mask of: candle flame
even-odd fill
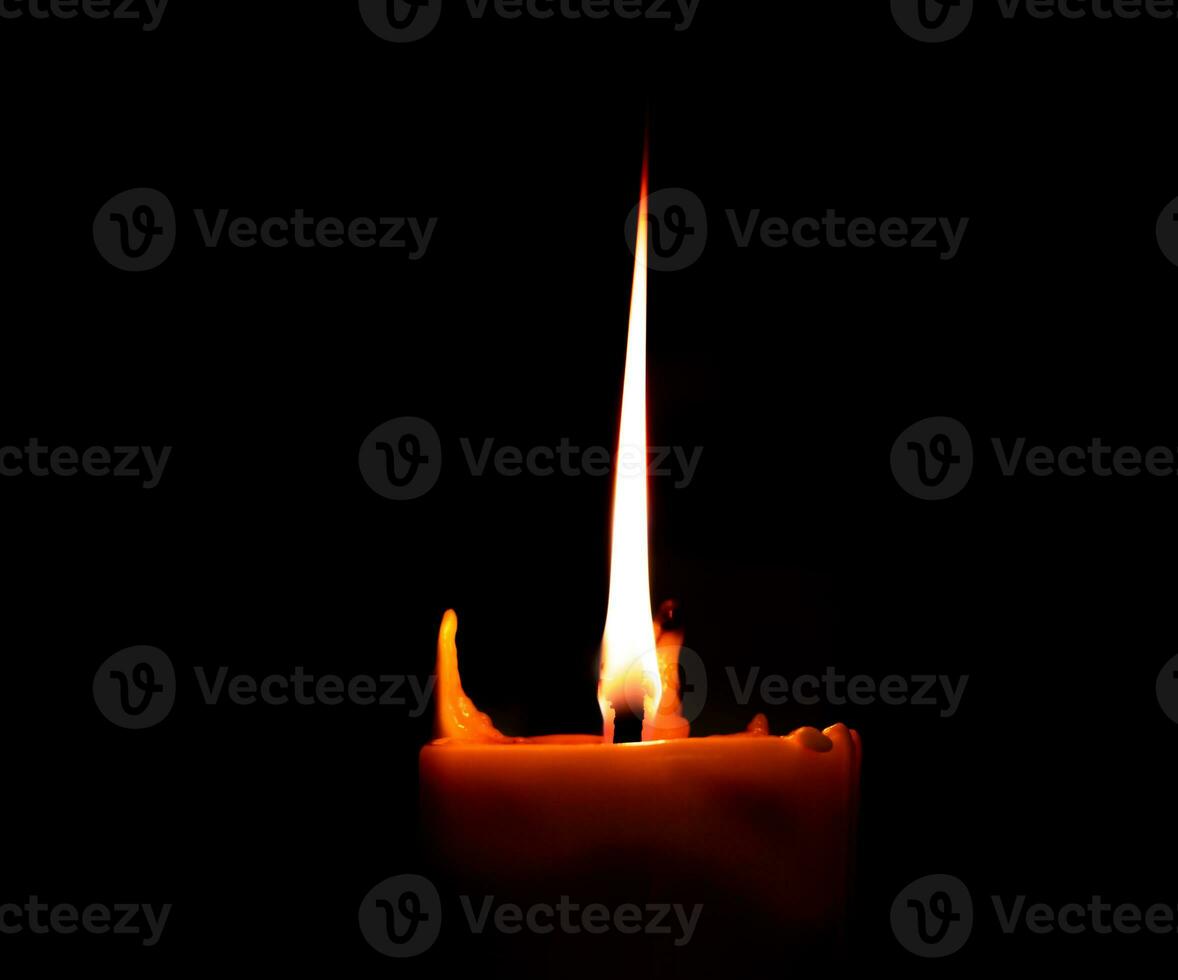
[[[620,425],[615,470],[608,605],[602,645],[598,699],[603,718],[603,741],[612,742],[616,708],[624,703],[634,715],[641,709],[647,722],[654,720],[663,693],[652,616],[649,575],[646,398],[648,198],[649,150],[644,155],[634,252],[634,268]]]

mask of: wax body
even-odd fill
[[[858,799],[860,755],[858,735],[838,724],[822,733],[805,728],[789,736],[741,735],[610,745],[594,740],[539,740],[504,744],[439,740],[421,750],[420,769],[424,826],[443,867],[469,888],[528,895],[576,893],[623,901],[711,902],[714,907],[711,922],[740,908],[766,926],[802,937],[836,933],[845,919]]]

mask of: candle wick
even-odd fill
[[[614,744],[642,741],[643,713],[633,711],[625,699],[619,699],[619,703],[612,703],[615,710],[614,725]]]

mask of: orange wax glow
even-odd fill
[[[650,597],[645,409],[647,164],[644,158],[612,520],[610,582],[598,693],[603,719],[603,733],[522,738],[503,735],[464,692],[457,664],[457,614],[445,612],[437,641],[436,738],[419,754],[423,820],[445,871],[466,888],[555,899],[563,894],[580,894],[596,901],[706,902],[703,924],[724,940],[726,927],[760,924],[773,937],[836,933],[844,919],[858,800],[860,749],[859,735],[840,724],[825,729],[801,728],[786,736],[771,736],[764,716],[757,716],[746,731],[734,735],[689,738],[689,723],[681,714],[677,664],[683,636],[653,623]],[[642,742],[612,744],[614,713],[621,700],[643,715]],[[636,469],[623,469],[625,456],[641,460]]]

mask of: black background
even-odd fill
[[[425,870],[418,837],[416,755],[431,725],[399,708],[202,705],[190,669],[429,674],[442,610],[457,608],[466,690],[512,734],[591,730],[597,722],[593,661],[605,613],[609,479],[470,476],[457,443],[612,445],[616,428],[632,264],[622,226],[636,199],[645,113],[652,117],[653,187],[687,186],[705,202],[712,228],[705,254],[690,270],[651,275],[649,357],[650,441],[704,449],[691,486],[652,481],[653,597],[681,599],[689,643],[709,665],[712,694],[699,733],[742,728],[756,708],[735,705],[721,668],[970,675],[957,716],[917,707],[767,708],[775,730],[844,720],[864,738],[861,850],[850,962],[970,971],[1021,958],[1055,964],[1169,951],[1173,936],[1002,936],[986,896],[1178,903],[1171,795],[1175,730],[1156,703],[1153,680],[1172,652],[1173,478],[1001,478],[988,440],[1177,447],[1168,358],[1174,271],[1153,240],[1156,215],[1177,192],[1169,131],[1173,23],[1002,20],[984,4],[961,39],[922,46],[899,32],[885,5],[741,5],[704,0],[689,31],[658,23],[473,20],[454,2],[427,40],[395,46],[368,32],[353,4],[172,4],[154,34],[117,22],[0,21],[0,76],[5,94],[5,329],[0,444],[174,446],[161,486],[144,492],[134,480],[3,478],[5,851],[0,901],[175,903],[162,943],[147,950],[128,937],[0,936],[0,959],[152,970],[246,965],[375,973],[390,967],[359,935],[355,908],[369,888],[391,874]],[[266,218],[301,207],[314,216],[438,216],[438,231],[421,262],[378,249],[204,249],[191,217],[195,207]],[[723,209],[781,215],[970,216],[961,253],[946,263],[934,251],[735,248]],[[908,881],[933,872],[958,875],[971,887],[980,916],[967,949],[943,963],[917,961],[890,935],[888,908]],[[170,718],[149,732],[120,731],[95,710],[90,680],[107,655],[137,643],[165,649],[186,682]],[[163,190],[181,216],[178,245],[166,264],[142,275],[117,272],[95,252],[90,222],[112,194],[141,185]],[[958,498],[931,504],[904,494],[888,468],[892,441],[912,421],[937,414],[958,417],[974,435],[976,473]],[[440,483],[418,501],[393,503],[369,491],[357,469],[357,447],[374,426],[401,415],[427,418],[443,437]],[[429,955],[396,966],[414,977],[432,969]]]

